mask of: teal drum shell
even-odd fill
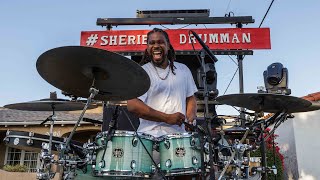
[[[137,133],[141,139],[147,150],[145,150],[142,144],[137,137],[134,132],[126,131],[116,131],[111,141],[108,142],[106,151],[103,160],[102,158],[103,156],[107,132],[103,132],[98,134],[95,141],[98,148],[96,151],[96,156],[94,165],[92,167],[94,176],[112,176],[121,178],[126,179],[125,177],[150,178],[153,174],[155,169],[153,165],[150,157],[147,152],[147,151],[152,155],[153,146],[154,142],[154,137],[150,135],[142,133]]]
[[[159,138],[160,163],[160,169],[164,172],[166,176],[173,176],[191,174],[196,174],[200,173],[201,169],[201,161],[200,141],[196,133],[183,133],[179,134],[172,134],[163,136]]]

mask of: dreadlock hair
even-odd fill
[[[175,51],[172,46],[170,42],[168,34],[163,30],[158,28],[154,28],[154,29],[148,32],[147,35],[147,42],[149,41],[150,35],[156,32],[159,32],[163,34],[168,44],[169,44],[169,48],[168,52],[167,57],[169,60],[169,65],[172,72],[175,75],[174,69],[177,68],[174,66],[174,62],[176,58]],[[143,65],[149,62],[151,62],[152,59],[151,58],[148,54],[147,49],[145,49],[144,53],[140,62],[140,65]]]

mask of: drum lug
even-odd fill
[[[157,142],[156,141],[153,145],[153,150],[157,150],[155,151],[159,152],[159,143]]]
[[[99,167],[102,168],[106,167],[105,166],[105,161],[103,160],[102,159],[99,163]]]
[[[170,142],[166,139],[164,142],[164,144],[167,150],[168,149],[170,148]]]
[[[197,158],[198,157],[193,156],[192,159],[192,163],[193,165],[197,165],[199,162]]]
[[[31,137],[27,140],[27,145],[31,146],[32,144],[33,146],[33,141]]]
[[[133,160],[132,159],[131,164],[130,166],[133,171],[136,167],[136,162],[137,161]]]
[[[156,172],[156,167],[153,165],[151,165],[151,172],[154,173]]]
[[[33,137],[34,136],[34,132],[29,132],[29,137]]]
[[[138,140],[135,136],[132,140],[132,146],[135,147],[136,147],[138,143]]]
[[[8,144],[10,140],[8,137],[5,137],[4,140],[5,144]]]
[[[167,168],[171,168],[172,164],[171,160],[169,158],[165,163],[165,165]]]
[[[195,146],[196,142],[195,144],[195,138],[193,136],[190,140],[190,144],[192,147]]]

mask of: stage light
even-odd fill
[[[277,63],[273,63],[267,67],[267,70],[263,72],[265,87],[267,93],[280,94],[284,94],[288,95],[291,94],[291,90],[289,89],[288,88],[288,71],[281,63],[275,62]],[[261,92],[261,90],[258,91]]]

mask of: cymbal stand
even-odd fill
[[[77,167],[77,161],[71,158],[70,160],[69,157],[67,154],[70,149],[70,143],[73,136],[77,128],[82,120],[85,113],[87,109],[95,95],[99,94],[99,90],[98,90],[92,86],[89,91],[90,92],[90,96],[88,98],[84,108],[79,118],[69,136],[65,144],[60,144],[59,149],[58,147],[59,153],[59,159],[58,164],[64,167],[64,175],[63,179],[66,180],[70,180],[74,179],[76,175],[75,171]]]
[[[206,74],[205,57],[205,51],[203,48],[200,52],[201,64],[203,72],[202,76],[201,76],[202,78],[204,90],[204,96],[205,110],[204,117],[208,134],[209,152],[209,154],[210,160],[213,156],[213,151],[212,132],[211,123],[212,119],[211,118],[210,119],[208,114],[209,112],[208,104],[209,96],[208,88],[206,82],[207,78]],[[210,168],[210,180],[215,180],[215,176],[214,163],[212,159],[209,164]],[[216,116],[217,114],[215,111],[215,107],[213,108],[214,110],[213,115]],[[205,178],[203,174],[202,175],[202,179],[204,179]],[[204,160],[205,159],[201,160],[204,161]]]
[[[42,125],[48,121],[50,121],[50,129],[49,133],[50,133],[48,146],[47,147],[47,143],[43,143],[42,146],[41,155],[40,153],[41,168],[37,170],[37,176],[36,174],[37,179],[45,180],[52,179],[54,178],[55,174],[54,172],[51,172],[51,166],[54,160],[54,156],[52,153],[52,147],[53,131],[54,121],[56,120],[55,109],[55,104],[53,103],[51,104],[52,110],[52,115],[50,116],[39,125]]]
[[[70,134],[66,142],[65,147],[65,151],[67,147],[69,150],[69,145],[72,138],[77,128],[82,120],[85,113],[88,107],[91,103],[91,102],[95,95],[97,95],[99,92],[99,90],[98,90],[93,87],[91,87],[89,91],[90,93],[90,94],[89,98],[88,98],[84,108],[79,118]]]

